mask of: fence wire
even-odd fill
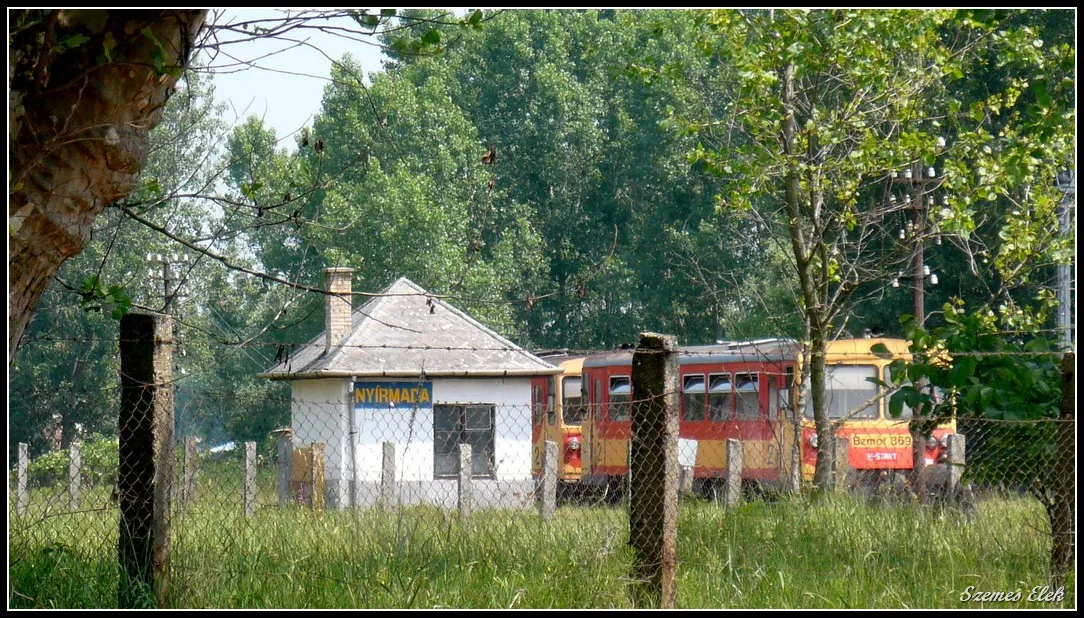
[[[243,410],[274,410],[281,420],[255,439],[228,436],[238,425],[199,432],[193,419],[214,418],[239,401],[235,392],[173,400],[172,383],[155,390],[121,391],[137,400],[115,428],[90,432],[56,414],[13,414],[9,446],[9,606],[111,607],[134,602],[117,595],[127,580],[125,553],[168,551],[166,606],[185,607],[628,607],[643,603],[635,592],[673,552],[678,607],[877,607],[1075,606],[1074,589],[1059,589],[1075,563],[1075,426],[1072,419],[1009,421],[958,419],[920,437],[882,410],[834,424],[819,435],[814,421],[772,402],[751,383],[687,383],[656,398],[636,400],[622,390],[559,405],[531,395],[530,379],[483,379],[464,390],[451,381],[319,380],[295,383],[290,394],[246,395]],[[174,425],[152,428],[152,412],[165,396],[174,408]],[[141,597],[153,606],[154,590]]]

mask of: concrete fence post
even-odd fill
[[[395,479],[396,475],[395,456],[396,447],[394,442],[386,441],[382,443],[382,460],[380,494],[380,504],[382,508],[390,510],[396,507],[395,491]]]
[[[546,441],[544,445],[541,474],[539,480],[539,504],[541,519],[546,520],[552,519],[555,514],[556,506],[557,471],[558,444],[553,441]]]
[[[694,466],[679,466],[679,494],[691,494],[692,490],[694,474]]]
[[[635,551],[632,576],[635,604],[640,607],[673,608],[676,600],[677,530],[676,526],[679,476],[678,445],[678,362],[676,337],[652,333],[642,333],[632,359],[632,389],[629,496],[630,544]]]
[[[25,515],[28,507],[28,444],[19,442],[18,447],[17,478],[16,497],[16,513],[19,515]]]
[[[962,494],[960,486],[963,473],[965,469],[966,445],[966,437],[962,434],[949,434],[947,459],[948,467],[947,491],[947,504],[954,506],[960,505]]]
[[[279,434],[277,447],[278,467],[278,504],[280,509],[284,508],[294,500],[291,489],[292,474],[293,446],[291,433],[287,430]]]
[[[740,439],[730,438],[727,442],[726,460],[727,474],[725,489],[725,505],[729,508],[738,506],[741,502],[741,489],[744,459],[743,444]]]
[[[171,495],[174,471],[174,416],[172,374],[172,323],[169,316],[128,313],[122,317],[119,328],[121,404],[118,421],[119,457],[117,492],[120,514],[119,522],[118,555],[121,571],[118,599],[121,608],[143,607],[149,597],[163,607],[168,599],[170,580]]]
[[[256,506],[257,484],[256,480],[257,474],[257,463],[256,442],[247,440],[244,444],[244,479],[243,496],[244,514],[250,517],[255,514]]]
[[[81,505],[82,457],[82,443],[77,440],[71,443],[69,449],[69,508],[73,511],[78,511]]]
[[[468,444],[459,444],[459,451],[458,496],[458,510],[461,518],[466,518],[471,515],[473,498],[471,482],[472,464],[472,447]]]

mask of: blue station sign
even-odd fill
[[[353,386],[354,394],[354,409],[366,409],[421,408],[430,409],[432,405],[432,381],[388,381],[386,382],[354,382]]]

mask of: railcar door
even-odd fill
[[[608,478],[611,482],[625,475],[628,469],[628,443],[631,431],[631,406],[632,396],[631,377],[627,374],[610,374],[601,382],[603,402],[596,413],[597,429],[595,442],[597,450],[594,460],[594,472]]]

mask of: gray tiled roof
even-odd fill
[[[326,353],[324,332],[259,377],[290,380],[297,379],[346,376],[370,377],[454,376],[470,377],[556,374],[559,369],[527,352],[442,300],[428,296],[426,291],[403,276],[381,294],[353,311],[351,333]]]

